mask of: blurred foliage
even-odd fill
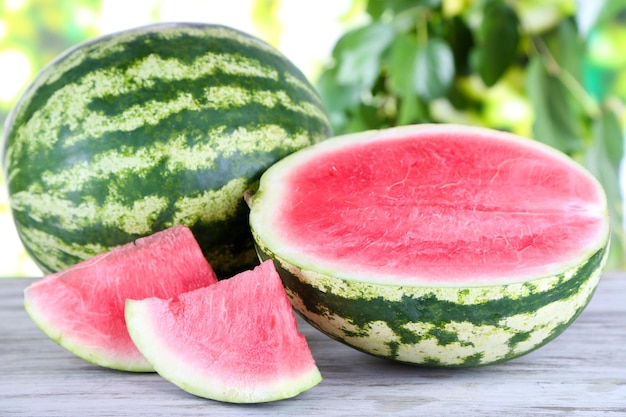
[[[50,0],[10,1],[0,1],[0,20],[2,27],[0,34],[0,52],[15,51],[22,54],[27,58],[30,65],[30,78],[59,54],[73,45],[97,34],[96,28],[93,24],[93,16],[97,15],[101,0]],[[14,100],[0,101],[0,121],[4,120]],[[11,68],[5,67],[1,69],[3,78],[10,73]]]
[[[318,80],[317,86],[329,111],[336,134],[417,123],[444,122],[479,125],[512,132],[537,139],[563,151],[587,167],[601,181],[608,195],[613,230],[610,269],[624,269],[625,238],[622,223],[622,199],[620,191],[619,171],[623,156],[626,88],[626,56],[622,51],[626,44],[626,2],[622,0],[557,0],[548,2],[537,0],[353,0],[362,4],[368,17],[365,23],[344,33],[334,46],[331,58]]]
[[[79,42],[97,34],[94,22],[100,6],[100,0],[0,0],[0,125],[2,125],[18,96],[37,72],[63,51]],[[38,275],[39,271],[22,248],[10,217],[6,192],[3,185],[3,179],[0,175],[0,228],[1,232],[0,247],[2,254],[0,260],[0,276]]]
[[[254,0],[252,12],[252,17],[256,25],[263,34],[263,39],[272,45],[276,45],[279,43],[283,30],[283,25],[277,17],[280,0]]]

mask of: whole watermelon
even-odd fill
[[[19,236],[37,265],[46,273],[55,272],[117,246],[177,224],[190,227],[219,277],[229,276],[258,262],[247,222],[247,208],[243,200],[244,191],[255,188],[263,170],[290,153],[331,136],[330,123],[317,93],[302,73],[279,51],[254,37],[225,26],[190,23],[162,23],[111,34],[83,43],[61,55],[41,72],[20,99],[7,119],[3,135],[2,161],[11,209]]]

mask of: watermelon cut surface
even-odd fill
[[[457,282],[464,282],[472,285],[520,281],[532,276],[548,275],[566,266],[572,266],[602,247],[608,232],[605,196],[597,181],[568,158],[537,143],[510,135],[490,136],[465,128],[429,127],[416,134],[408,130],[388,135],[362,135],[357,146],[351,141],[342,146],[337,141],[300,154],[266,175],[265,182],[272,192],[271,196],[259,198],[258,204],[275,208],[280,215],[268,219],[267,229],[277,230],[264,236],[272,247],[281,245],[280,254],[288,258],[301,258],[346,277],[358,275],[359,279],[386,282],[387,277],[410,284],[427,282],[447,285]],[[254,213],[269,213],[264,207],[259,207]]]
[[[262,176],[258,192],[246,198],[251,208],[250,223],[260,257],[273,259],[296,310],[313,325],[334,338],[366,352],[406,362],[442,366],[475,366],[499,362],[525,354],[552,340],[573,322],[590,300],[605,265],[610,231],[606,195],[597,180],[571,158],[539,142],[490,129],[451,125],[417,125],[336,137],[298,152],[275,164]]]
[[[173,297],[180,293],[207,286],[217,282],[216,276],[189,229],[179,225],[140,239],[89,259],[60,272],[48,275],[26,288],[24,292],[24,303],[26,311],[38,327],[50,338],[66,349],[87,361],[101,366],[120,370],[141,372],[153,370],[134,345],[128,333],[124,317],[125,300],[129,298],[162,297]]]
[[[292,397],[318,384],[322,380],[304,336],[298,332],[295,316],[279,277],[271,262],[264,262],[253,270],[244,272],[211,286],[186,293],[172,299],[149,298],[142,300],[128,300],[126,306],[126,321],[131,337],[141,352],[161,376],[188,392],[198,396],[226,402],[251,403],[274,401]]]

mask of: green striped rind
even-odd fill
[[[261,173],[274,162],[299,149],[322,140],[331,135],[329,124],[320,98],[301,72],[274,48],[246,34],[222,26],[176,23],[149,26],[103,37],[71,49],[41,72],[9,116],[4,133],[2,164],[18,232],[27,249],[45,273],[56,271],[119,245],[179,223],[191,227],[211,263],[220,276],[230,275],[256,262],[242,195],[247,189],[254,188]]]
[[[342,279],[302,269],[275,255],[255,236],[260,257],[273,259],[294,307],[305,320],[329,336],[366,353],[403,362],[432,366],[453,367],[470,367],[492,364],[512,359],[533,351],[558,336],[578,317],[590,300],[600,279],[608,252],[608,243],[579,266],[555,275],[519,283],[478,287],[428,287],[383,285]]]

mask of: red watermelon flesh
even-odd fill
[[[141,352],[161,376],[188,392],[198,396],[226,402],[247,403],[268,402],[292,397],[318,384],[322,379],[304,336],[298,332],[296,319],[280,279],[271,261],[265,261],[253,270],[244,272],[214,285],[189,292],[168,300],[157,298],[127,301],[126,320],[131,337]]]
[[[363,279],[384,282],[387,275],[409,283],[468,284],[477,285],[501,282],[515,282],[530,276],[541,276],[562,270],[567,263],[593,253],[606,234],[607,215],[603,191],[595,179],[565,155],[534,141],[503,133],[457,126],[421,126],[375,133],[361,133],[359,140],[346,140],[343,147],[337,144],[323,145],[302,151],[282,164],[294,164],[280,191],[271,197],[276,211],[281,213],[279,224],[270,226],[282,243],[280,257],[298,259],[304,254],[320,270],[331,270],[339,276],[359,276]]]
[[[217,279],[190,230],[184,226],[175,226],[168,229],[140,239],[89,259],[62,271],[46,276],[26,288],[24,293],[26,310],[37,326],[49,337],[63,347],[87,361],[108,368],[141,372],[153,370],[134,345],[128,333],[124,317],[125,302],[127,298],[139,299],[153,296],[165,298],[172,297],[184,292],[214,284]]]

